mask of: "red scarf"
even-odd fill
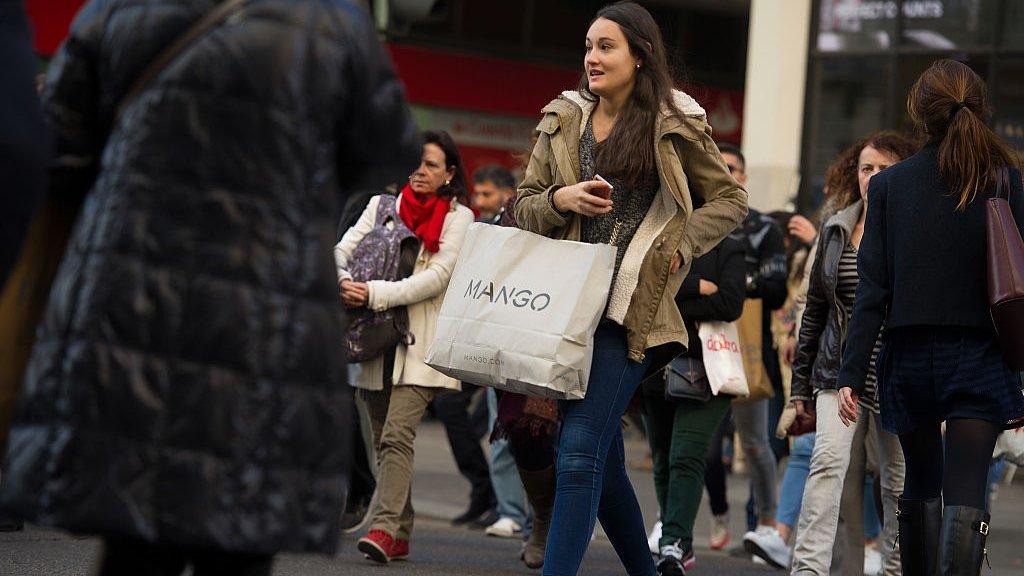
[[[408,184],[401,190],[399,206],[399,215],[408,228],[414,232],[429,252],[434,253],[439,251],[441,234],[446,216],[450,209],[451,197],[440,197],[435,194],[429,195],[417,195]]]

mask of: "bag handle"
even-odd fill
[[[114,125],[118,122],[123,112],[154,79],[190,45],[199,37],[225,20],[245,5],[248,0],[224,0],[194,23],[152,60],[134,82],[119,104],[114,117]]]

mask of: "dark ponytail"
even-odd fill
[[[942,177],[951,188],[952,194],[960,198],[956,210],[962,210],[982,191],[988,190],[995,185],[999,167],[1020,165],[1016,154],[986,123],[991,113],[986,98],[987,89],[983,80],[969,67],[955,60],[943,59],[937,61],[919,77],[908,95],[908,111],[912,119],[932,137],[940,139],[939,150],[939,166]]]

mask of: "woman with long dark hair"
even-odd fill
[[[690,97],[673,89],[660,32],[650,13],[636,3],[622,2],[601,9],[591,24],[585,39],[584,75],[578,90],[565,92],[544,108],[537,138],[514,211],[521,228],[555,238],[611,244],[618,249],[606,315],[596,332],[589,388],[584,400],[562,402],[563,419],[557,457],[556,495],[543,566],[545,576],[569,576],[577,573],[596,521],[600,519],[629,575],[649,576],[655,573],[640,509],[625,470],[620,420],[647,369],[681,352],[689,340],[674,298],[693,259],[714,247],[743,220],[746,210],[746,193],[731,176],[712,138],[704,110]],[[705,205],[694,211],[691,195],[702,197]]]
[[[380,563],[407,558],[414,519],[411,496],[414,439],[419,424],[430,403],[444,390],[461,388],[459,381],[445,376],[424,364],[424,357],[432,342],[438,313],[467,230],[474,216],[466,206],[467,189],[461,157],[451,137],[444,131],[424,132],[421,162],[390,208],[421,243],[411,275],[398,281],[372,280],[368,282],[353,282],[350,259],[362,239],[377,226],[385,226],[377,219],[383,196],[373,196],[357,223],[344,234],[334,251],[341,298],[346,307],[382,311],[397,307],[406,307],[413,338],[372,359],[350,366],[350,383],[359,389],[358,398],[364,405],[369,416],[378,463],[378,502],[368,534],[358,541],[357,546],[370,560]]]
[[[1007,366],[995,335],[987,303],[985,199],[993,195],[998,185],[1007,186],[1017,225],[1024,228],[1024,194],[1016,154],[985,124],[990,112],[984,82],[967,65],[951,60],[938,60],[917,80],[908,97],[909,114],[930,139],[919,153],[873,177],[869,186],[868,215],[858,261],[860,282],[838,382],[840,418],[851,424],[858,419],[857,401],[864,394],[872,348],[884,321],[886,328],[877,362],[882,424],[888,432],[898,435],[906,463],[905,487],[899,502],[899,544],[904,575],[977,575],[980,569],[989,519],[984,503],[987,472],[998,433],[1024,416],[1024,400],[1016,374]],[[946,422],[945,443],[940,426]]]

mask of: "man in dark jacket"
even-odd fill
[[[733,408],[733,418],[746,455],[751,476],[755,523],[748,522],[749,528],[760,532],[774,530],[776,492],[775,488],[776,456],[769,443],[769,432],[781,411],[782,395],[782,379],[777,350],[771,334],[771,313],[784,304],[787,294],[787,265],[783,234],[771,218],[753,209],[748,209],[748,216],[730,237],[744,244],[747,269],[747,299],[760,300],[762,305],[762,360],[778,400],[778,405],[774,411],[771,399],[740,403]],[[746,183],[745,159],[738,148],[723,143],[720,149],[733,176],[742,184]]]
[[[197,37],[116,116],[117,106],[141,71],[214,4],[204,0],[91,0],[76,16],[65,44],[53,60],[44,92],[44,109],[58,140],[58,156],[82,178],[54,181],[50,192],[86,197],[31,358],[9,444],[0,503],[34,522],[106,538],[99,574],[178,574],[192,563],[196,574],[269,574],[272,554],[282,550],[332,552],[337,548],[349,464],[351,388],[345,384],[341,313],[331,249],[346,190],[372,187],[377,176],[410,170],[422,150],[398,81],[365,10],[350,0],[252,0],[225,22]]]

